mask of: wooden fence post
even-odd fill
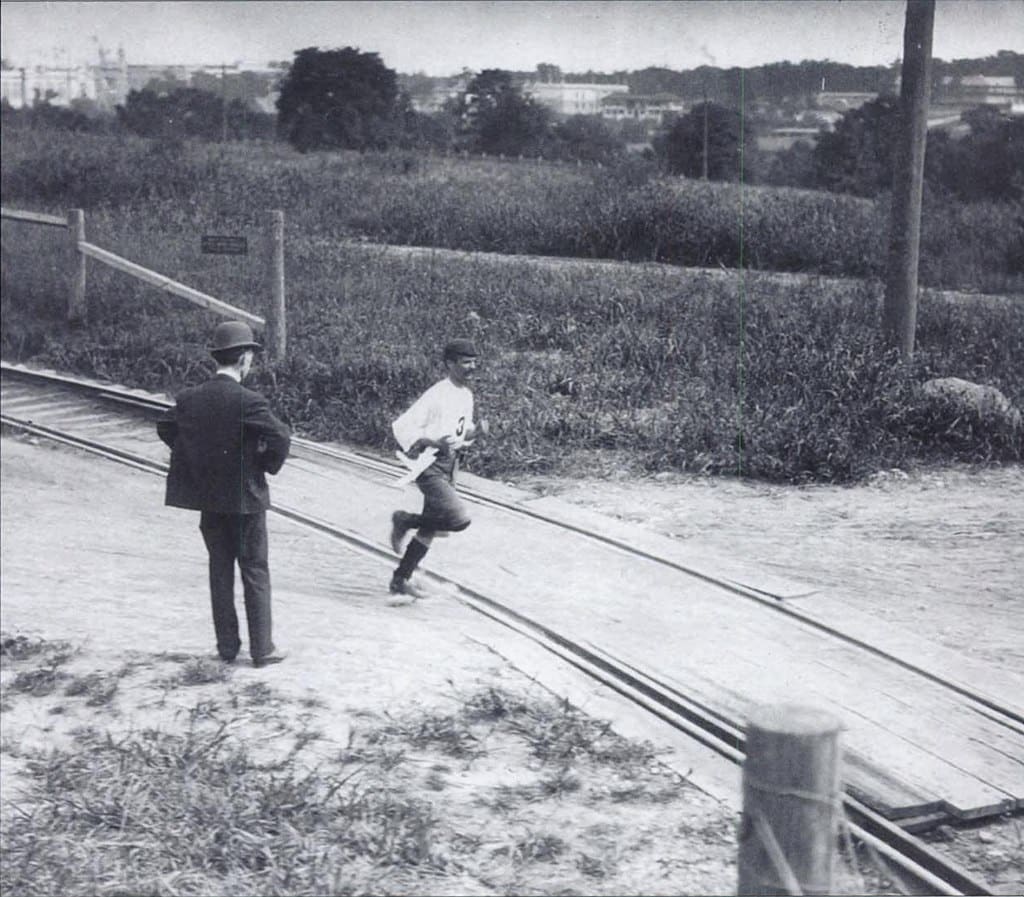
[[[67,225],[73,258],[69,274],[66,314],[68,322],[84,322],[87,317],[86,286],[86,257],[78,245],[85,241],[85,222],[84,211],[80,209],[70,209],[67,214]]]
[[[286,355],[287,336],[284,265],[284,213],[279,210],[270,210],[267,215],[266,223],[265,258],[267,307],[266,312],[266,338],[268,355],[274,363],[282,362]]]
[[[746,757],[743,769],[743,808],[739,838],[738,895],[832,894],[836,844],[840,813],[840,721],[825,711],[797,705],[785,704],[761,708],[750,716],[746,737]]]

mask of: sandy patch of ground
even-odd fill
[[[2,472],[3,628],[7,636],[0,667],[6,894],[33,892],[14,871],[26,862],[36,893],[157,892],[181,872],[166,845],[187,846],[187,830],[154,837],[154,819],[180,820],[195,807],[145,805],[147,759],[244,750],[246,775],[262,782],[257,766],[287,761],[300,774],[315,769],[324,787],[353,778],[363,801],[385,800],[387,808],[355,822],[369,853],[347,862],[344,882],[321,878],[280,892],[326,893],[337,885],[358,893],[433,894],[704,894],[729,892],[735,881],[735,818],[723,806],[685,781],[650,745],[619,737],[605,725],[571,709],[488,647],[495,634],[485,618],[441,597],[398,609],[386,606],[387,567],[273,515],[269,518],[276,640],[289,655],[284,664],[256,671],[243,658],[230,668],[214,660],[204,557],[196,515],[162,507],[162,479],[48,444],[4,437]],[[207,815],[190,822],[198,842],[251,810],[251,803],[234,807],[238,789],[217,790],[215,776],[203,791]],[[309,844],[329,849],[330,838],[310,823],[311,801],[274,809]],[[244,869],[232,869],[215,885],[195,883],[193,893],[267,893]],[[18,809],[62,807],[39,837],[21,838]],[[121,844],[130,845],[134,872],[120,872]],[[79,843],[93,852],[90,862],[77,864],[69,853]],[[62,772],[84,762],[86,772],[69,785]],[[71,806],[85,819],[80,828],[67,821]],[[223,835],[247,844],[245,830]],[[52,877],[76,869],[67,881]],[[272,793],[264,782],[253,793]]]

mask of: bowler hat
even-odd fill
[[[212,353],[238,348],[251,348],[257,350],[262,348],[260,344],[254,340],[254,335],[249,325],[244,322],[231,320],[220,323],[214,330],[213,343],[208,349]]]
[[[470,339],[451,339],[444,347],[443,356],[445,360],[461,357],[477,357],[478,353],[474,344]]]

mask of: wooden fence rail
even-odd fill
[[[67,220],[61,217],[46,214],[23,211],[6,208],[0,208],[0,217],[7,219],[20,221],[33,224],[58,227],[67,227]]]
[[[87,257],[120,271],[170,294],[186,300],[222,316],[242,320],[256,327],[266,328],[268,348],[274,361],[285,358],[286,338],[284,276],[284,227],[283,212],[269,211],[266,226],[266,246],[265,273],[268,315],[264,318],[185,285],[86,241],[84,211],[76,209],[69,210],[67,218],[40,213],[1,208],[0,217],[33,225],[67,228],[75,258],[74,266],[69,273],[67,316],[69,320],[83,320],[86,316],[86,275],[85,262]]]
[[[263,327],[266,322],[264,318],[229,304],[192,288],[186,286],[117,255],[87,242],[79,242],[78,250],[85,255],[165,291],[222,315],[239,319],[256,326]]]

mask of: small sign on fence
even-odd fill
[[[220,235],[201,235],[201,252],[207,254],[242,255],[248,254],[248,247],[247,238],[242,236]]]

